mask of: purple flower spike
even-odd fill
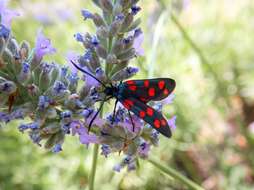
[[[82,144],[86,144],[88,147],[89,143],[98,143],[99,141],[96,135],[92,134],[88,134],[87,130],[86,132],[80,135],[79,137],[80,141]]]
[[[150,145],[146,142],[142,142],[144,143],[141,143],[138,149],[138,154],[139,152],[140,157],[145,158],[149,157],[148,156],[148,154],[150,150]]]
[[[78,58],[79,56],[76,52],[70,51],[67,53],[66,59],[67,57],[68,64],[71,69],[71,71],[74,75],[75,74],[79,71],[76,69],[77,68],[73,66],[72,62],[76,63],[77,61],[78,63]]]
[[[140,6],[135,5],[134,4],[131,8],[132,14],[135,15],[142,9],[139,7]]]
[[[82,34],[78,33],[77,32],[74,36],[74,37],[76,40],[76,41],[80,42],[84,42],[84,39]]]
[[[80,141],[82,144],[86,144],[88,147],[89,143],[98,143],[99,141],[96,135],[90,133],[89,135],[87,128],[86,129],[80,121],[73,121],[70,125],[71,130],[73,135],[78,134],[79,136]]]
[[[62,145],[61,144],[57,144],[53,147],[52,152],[54,153],[58,153],[62,151]]]
[[[178,117],[174,116],[172,118],[168,120],[168,123],[172,130],[175,130],[176,128],[176,118]]]
[[[118,164],[114,166],[113,169],[114,171],[119,172],[121,171],[122,167],[120,164]]]
[[[84,20],[88,19],[92,19],[93,18],[93,14],[89,11],[87,10],[83,10],[81,11],[83,18],[84,16]]]
[[[47,54],[52,54],[56,52],[56,49],[52,46],[51,41],[50,39],[45,37],[42,31],[43,30],[39,30],[37,34],[36,43],[35,52],[36,56],[38,59],[42,59],[43,56]]]
[[[85,133],[85,128],[84,128],[82,123],[79,121],[72,121],[70,125],[70,128],[72,132],[72,135],[76,135],[76,134],[80,135],[84,133]]]
[[[128,118],[124,125],[125,125],[125,126],[130,132],[135,132],[133,133],[137,134],[141,131],[143,127],[143,123],[142,120],[140,120],[137,116],[133,115],[132,114],[132,118],[134,125],[135,129],[134,127],[134,131],[133,131],[133,127],[131,119],[128,117]]]
[[[101,147],[102,153],[101,151],[101,155],[104,155],[107,159],[108,156],[111,152],[110,146],[105,144],[104,143]]]
[[[10,29],[12,20],[13,18],[19,16],[19,13],[18,12],[7,9],[7,2],[9,1],[5,0],[0,0],[0,10],[1,20],[1,24],[7,28]]]
[[[144,39],[144,35],[143,33],[139,33],[139,35],[135,34],[138,36],[136,38],[135,36],[133,47],[134,47],[136,51],[136,55],[140,56],[144,56],[144,52],[145,53],[143,48],[142,46]]]
[[[8,38],[10,34],[10,30],[3,25],[1,23],[0,28],[0,37],[2,37],[6,39]]]
[[[104,125],[106,121],[103,119],[101,119],[98,115],[94,121],[93,120],[93,125],[102,126]],[[90,114],[88,118],[86,118],[86,124],[89,125],[90,123],[90,122],[95,115],[97,111],[95,111],[91,114]]]
[[[99,86],[98,80],[97,82],[93,77],[92,77],[88,75],[85,74],[84,76],[86,83],[87,86],[90,87],[95,86]],[[88,69],[87,67],[83,67],[84,70],[90,73],[91,73]]]

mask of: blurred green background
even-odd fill
[[[176,96],[173,105],[166,107],[164,111],[166,116],[177,115],[177,127],[171,140],[161,137],[160,145],[152,150],[150,156],[174,168],[206,189],[211,190],[246,190],[254,189],[254,58],[254,0],[141,0],[142,13],[138,15],[143,19],[142,25],[145,35],[145,40],[143,46],[145,50],[145,57],[133,60],[132,64],[140,67],[141,71],[135,78],[154,77],[171,77],[177,81]],[[16,129],[17,123],[12,123],[0,130],[0,190],[61,190],[65,189],[72,190],[86,189],[91,162],[92,147],[87,148],[79,143],[78,138],[74,137],[67,138],[63,147],[64,151],[58,154],[50,153],[32,144],[27,135],[23,135]],[[66,64],[66,53],[71,50],[82,53],[84,49],[74,40],[73,35],[77,32],[95,31],[90,21],[84,22],[80,14],[80,9],[84,8],[97,11],[96,7],[88,0],[10,0],[11,6],[20,11],[23,15],[13,23],[13,32],[18,41],[26,40],[34,44],[38,28],[42,27],[59,52],[53,56],[47,57],[48,60],[55,60],[61,64]],[[124,171],[117,173],[112,171],[113,165],[122,159],[116,154],[106,159],[100,155],[96,178],[95,189],[148,190],[160,189],[164,190],[177,189],[187,189],[177,181],[162,174],[148,162],[140,161],[141,166],[137,171],[128,173]]]

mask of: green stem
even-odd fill
[[[161,171],[179,181],[183,184],[187,186],[189,189],[194,190],[204,190],[203,188],[194,182],[190,180],[174,169],[169,167],[164,166],[155,160],[153,159],[149,159],[147,160]]]
[[[89,190],[94,190],[94,184],[96,172],[96,169],[98,157],[99,146],[100,145],[96,144],[95,143],[93,151],[93,155],[92,166],[89,179]]]
[[[108,42],[108,56],[111,52],[112,48],[113,43],[112,45],[113,41],[113,37],[109,37]],[[106,64],[106,70],[105,68],[106,76],[110,75],[109,74],[109,72],[112,68],[112,65],[108,63],[104,63]]]
[[[96,172],[97,166],[98,155],[99,149],[99,144],[94,144],[93,154],[92,163],[92,167],[90,172],[89,181],[89,190],[94,190],[94,184]],[[103,106],[100,113],[100,116],[102,119],[103,115]]]

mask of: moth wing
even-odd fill
[[[154,101],[158,101],[163,99],[170,95],[173,91],[176,85],[175,81],[173,79],[167,78],[157,78],[153,79],[135,80],[129,80],[124,82],[122,88],[122,93],[124,97],[134,97],[142,102],[146,103],[152,100]]]
[[[147,105],[143,102],[138,100],[138,99],[131,97],[127,98],[129,99],[122,99],[118,100],[123,104],[124,107],[132,112],[137,116],[142,119],[149,124],[155,129],[162,134],[167,137],[170,138],[172,134],[171,135],[171,131],[166,119],[164,118],[162,114],[151,107]]]

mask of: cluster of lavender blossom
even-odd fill
[[[111,111],[103,117],[102,114],[96,118],[88,134],[88,126],[91,120],[96,113],[98,105],[103,96],[103,87],[91,77],[84,74],[81,77],[71,62],[74,62],[106,84],[115,84],[133,76],[138,72],[138,68],[129,66],[130,60],[144,54],[141,44],[143,40],[143,33],[139,27],[140,19],[134,19],[141,9],[137,4],[139,0],[92,0],[100,9],[103,14],[93,13],[87,10],[82,10],[82,14],[85,20],[93,22],[96,27],[96,34],[78,33],[74,36],[77,41],[83,44],[85,51],[83,55],[78,55],[72,52],[67,55],[68,66],[62,66],[54,62],[44,62],[43,57],[47,54],[51,54],[56,52],[49,39],[39,30],[34,48],[30,48],[29,44],[25,41],[19,44],[12,35],[10,26],[12,18],[19,15],[14,11],[7,9],[5,0],[0,0],[1,27],[0,32],[0,123],[6,123],[20,118],[22,123],[26,117],[30,122],[21,124],[18,128],[22,133],[27,132],[34,143],[56,152],[61,151],[66,135],[78,135],[80,142],[85,145],[96,144],[101,144],[101,154],[106,157],[115,152],[124,154],[123,160],[115,166],[114,170],[119,171],[126,166],[130,170],[135,169],[137,158],[146,158],[152,146],[158,145],[159,133],[134,115],[132,116],[135,127],[134,131],[127,110],[120,105],[117,106],[115,120]],[[156,109],[162,111],[162,102],[151,104]],[[171,127],[175,127],[175,116],[168,121]],[[164,103],[171,103],[172,95]]]

